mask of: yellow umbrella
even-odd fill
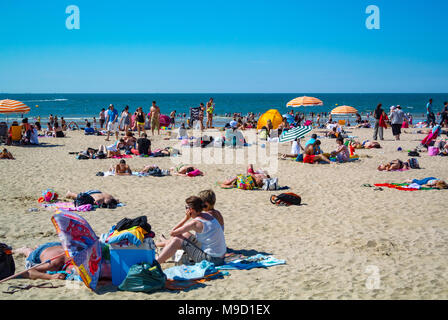
[[[271,120],[272,126],[273,124],[273,129],[277,129],[282,122],[283,118],[279,111],[275,109],[270,109],[262,115],[260,117],[257,124],[257,130],[261,129],[261,128],[267,124],[268,120]]]
[[[353,108],[354,107],[343,105],[345,106],[340,106],[333,109],[331,112],[332,115],[340,115],[355,114],[358,112],[357,109]]]
[[[298,97],[288,102],[286,106],[289,107],[312,106],[322,106],[323,104],[322,100],[318,99],[319,98],[311,97],[304,96],[302,97]]]
[[[6,99],[4,100],[0,100],[0,113],[6,113],[4,114],[13,113],[20,113],[22,114],[30,112],[30,108],[22,102],[14,100]]]

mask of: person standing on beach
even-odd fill
[[[107,137],[104,141],[110,141],[109,139],[111,131],[115,131],[116,139],[117,141],[118,139],[118,113],[114,108],[113,104],[109,105],[109,109],[106,113],[107,131]]]
[[[406,117],[400,106],[396,107],[392,106],[390,115],[389,116],[391,123],[392,128],[392,132],[394,136],[396,141],[400,140],[401,128],[403,122]]]
[[[136,116],[136,121],[138,133],[139,138],[140,137],[142,132],[145,133],[146,133],[145,128],[145,115],[142,109],[142,107],[140,107],[137,109]]]
[[[99,114],[99,116],[100,128],[103,129],[105,121],[105,108],[102,108]]]
[[[199,115],[200,129],[202,132],[204,129],[203,121],[205,108],[203,103],[201,101],[200,106]]]
[[[213,117],[213,113],[214,111],[215,105],[213,101],[213,98],[209,98],[211,99],[207,102],[206,107],[207,117],[206,128],[212,128]]]
[[[373,140],[377,140],[378,132],[380,140],[384,140],[383,137],[383,127],[380,126],[380,121],[381,117],[384,112],[384,111],[382,108],[382,103],[378,104],[373,114],[375,121],[374,129]]]
[[[156,105],[156,101],[153,101],[150,109],[151,119],[151,127],[152,135],[154,135],[154,131],[157,127],[157,133],[159,136],[160,126],[160,108]]]
[[[120,123],[119,127],[121,127],[123,124],[123,129],[125,132],[126,134],[129,130],[130,124],[130,120],[129,107],[127,104],[126,106],[122,112],[121,115],[120,119]]]
[[[175,129],[173,128],[175,128],[175,124],[176,110],[175,110],[171,112],[170,115],[170,123],[169,128]]]
[[[434,126],[436,121],[432,106],[433,99],[431,98],[427,104],[426,106],[427,114],[427,123],[428,127],[430,127]]]
[[[441,114],[441,118],[440,125],[441,127],[445,127],[448,126],[448,102],[444,102],[444,108]]]

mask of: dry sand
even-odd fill
[[[116,196],[127,206],[113,210],[101,209],[83,214],[98,235],[107,232],[109,228],[124,217],[132,218],[146,214],[157,236],[167,233],[184,216],[184,199],[204,189],[212,188],[218,197],[216,207],[224,215],[227,246],[233,249],[273,254],[276,258],[287,260],[287,264],[264,269],[230,271],[230,276],[207,282],[205,287],[179,292],[164,291],[152,294],[120,292],[113,286],[103,286],[95,294],[82,285],[78,288],[65,286],[66,282],[61,280],[51,281],[63,287],[52,289],[33,288],[10,295],[1,293],[13,284],[38,284],[46,281],[14,279],[0,286],[0,299],[243,299],[448,299],[447,267],[448,263],[448,221],[445,208],[448,191],[437,190],[408,192],[389,189],[378,191],[360,185],[367,183],[401,182],[409,178],[421,178],[432,176],[448,180],[447,157],[430,157],[425,153],[418,159],[423,169],[400,172],[380,172],[376,170],[379,163],[399,158],[407,161],[407,153],[395,151],[399,145],[405,150],[416,146],[425,135],[404,134],[400,142],[393,142],[390,129],[385,132],[386,140],[381,142],[383,149],[357,150],[362,160],[352,163],[324,165],[310,165],[279,159],[277,176],[281,185],[290,187],[289,191],[301,194],[304,205],[297,207],[276,207],[269,202],[270,195],[278,192],[232,190],[220,189],[215,183],[245,170],[246,164],[196,164],[205,173],[204,177],[191,178],[172,176],[159,178],[151,177],[100,177],[94,175],[99,171],[105,171],[118,160],[78,160],[68,153],[104,144],[104,137],[82,135],[78,132],[69,132],[66,138],[40,138],[44,145],[37,147],[8,147],[17,160],[0,160],[1,191],[0,196],[0,241],[15,247],[32,246],[59,239],[50,220],[53,213],[44,209],[29,213],[28,208],[39,207],[37,200],[42,190],[53,188],[63,197],[68,190],[78,192],[96,188]],[[139,169],[148,164],[158,164],[163,170],[173,166],[170,158],[135,158],[126,160],[132,169]],[[351,129],[352,134],[362,139],[371,139],[372,129]],[[178,142],[163,140],[163,136],[152,138],[154,148],[174,145]],[[322,138],[322,149],[329,152],[335,148],[335,140]],[[24,270],[24,256],[15,256],[17,272]],[[369,285],[377,270],[379,277],[378,289]],[[279,152],[290,152],[290,143],[280,145]],[[163,268],[172,266],[164,263]]]

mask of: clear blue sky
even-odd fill
[[[448,92],[448,0],[346,0],[342,1],[326,0],[231,0],[221,1],[209,0],[171,1],[135,0],[124,1],[78,0],[62,1],[0,0],[0,92],[10,93],[97,92],[168,92],[426,92]],[[381,30],[369,30],[365,27],[366,7],[372,3],[381,9]],[[80,30],[68,30],[65,26],[67,6],[74,4],[80,8]]]

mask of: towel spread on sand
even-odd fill
[[[179,281],[188,280],[192,280],[201,279],[208,275],[212,274],[216,274],[220,270],[217,270],[214,264],[208,261],[204,260],[200,262],[193,265],[181,265],[172,267],[164,270],[164,272],[168,279],[173,280],[181,280]]]
[[[436,189],[438,188],[433,188],[421,187],[421,186],[417,184],[403,183],[399,184],[395,183],[385,183],[383,184],[374,184],[375,186],[380,187],[385,187],[399,190],[404,191],[408,191],[427,190],[431,190]]]
[[[95,206],[88,204],[77,207],[71,202],[54,202],[56,203],[42,204],[41,204],[44,208],[55,211],[55,213],[60,213],[64,211],[66,212],[68,211],[85,212],[95,210]],[[125,205],[122,203],[118,203],[116,207],[121,207]]]
[[[264,268],[284,264],[286,264],[286,261],[275,258],[271,256],[261,254],[257,254],[257,255],[246,257],[242,259],[238,259],[231,261],[226,262],[224,265],[214,267],[218,270],[247,270],[255,268]]]

